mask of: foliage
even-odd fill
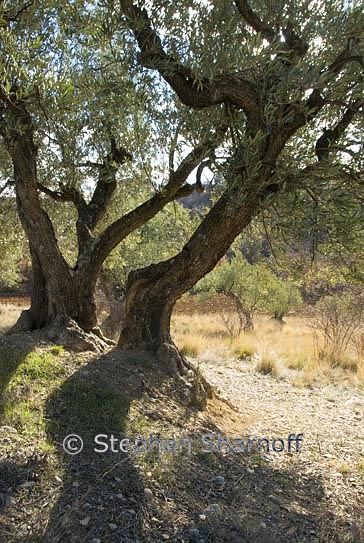
[[[223,315],[223,319],[228,329],[230,329],[232,335],[238,335],[242,329],[248,330],[252,328],[254,314],[258,311],[267,312],[280,319],[289,311],[301,303],[301,298],[296,287],[288,282],[275,276],[270,270],[266,264],[261,262],[254,265],[248,263],[241,254],[237,253],[230,262],[226,261],[219,265],[196,285],[196,292],[222,293],[234,299],[240,322],[240,326],[237,329],[227,315]]]
[[[155,263],[173,256],[186,241],[193,231],[198,221],[198,217],[192,217],[189,211],[177,202],[165,207],[157,216],[127,238],[110,256],[105,262],[103,280],[120,292],[124,291],[128,275],[132,270]]]
[[[279,320],[283,320],[283,318],[288,312],[297,307],[302,303],[302,299],[298,289],[293,284],[286,280],[273,276],[271,281],[267,284],[268,294],[264,306],[265,306],[264,310]]]
[[[0,200],[0,289],[7,289],[16,287],[21,279],[21,264],[27,264],[29,257],[27,249],[27,244],[16,212],[14,199],[8,198],[4,198]]]
[[[355,292],[339,295],[327,296],[323,298],[316,304],[313,321],[313,327],[317,334],[318,354],[320,358],[328,359],[333,365],[342,364],[350,342],[354,339],[359,349],[358,337],[356,334],[364,324],[364,315],[363,292]]]

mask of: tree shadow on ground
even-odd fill
[[[0,336],[0,417],[3,415],[5,403],[4,395],[6,390],[13,375],[19,366],[25,359],[28,353],[32,351],[38,340],[30,334],[23,334],[10,336],[9,338]]]
[[[209,434],[226,436],[246,438],[249,434],[249,423],[227,405],[216,400],[210,404],[210,411],[201,413],[189,406],[190,390],[184,382],[155,369],[155,363],[146,353],[126,352],[115,349],[84,365],[47,399],[45,414],[49,438],[56,448],[58,460],[55,490],[43,498],[44,508],[33,509],[36,518],[29,521],[31,535],[4,540],[50,543],[94,542],[111,543],[157,543],[163,541],[205,543],[264,543],[279,538],[279,542],[338,542],[361,541],[353,538],[350,526],[343,526],[340,518],[327,507],[323,485],[319,476],[309,476],[297,467],[297,457],[293,456],[291,466],[283,470],[274,467],[274,461],[266,461],[259,453],[203,452],[202,435]],[[163,452],[159,452],[157,442],[153,451],[145,451],[136,456],[131,452],[111,451],[109,441],[101,437],[101,443],[108,443],[108,452],[95,452],[106,447],[95,443],[94,437],[101,434],[115,437],[114,450],[122,438],[143,438],[148,442],[150,435],[161,440]],[[64,438],[72,433],[83,438],[83,450],[78,454],[67,454],[62,447]],[[191,448],[188,452],[188,441],[182,442],[182,452],[168,453],[163,446],[167,438],[190,439]],[[326,540],[323,535],[323,527],[328,530]],[[77,441],[67,443],[76,448]]]
[[[1,337],[0,340],[0,516],[11,502],[11,496],[15,492],[35,473],[41,471],[42,458],[34,457],[31,467],[28,459],[19,460],[19,455],[14,456],[9,452],[4,452],[7,444],[18,440],[17,430],[13,425],[6,424],[4,416],[7,404],[7,390],[12,378],[28,355],[39,341],[39,337],[31,334],[15,334],[9,337]],[[0,517],[0,541],[4,534],[7,542],[8,532],[2,533]]]

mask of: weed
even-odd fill
[[[350,467],[348,466],[349,465],[343,464],[339,466],[338,470],[341,474],[345,475],[350,473]]]
[[[273,357],[273,356],[267,353],[263,353],[260,358],[256,366],[256,371],[257,371],[262,374],[267,375],[277,376],[278,374],[278,370],[277,366],[276,361]]]

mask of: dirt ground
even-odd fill
[[[231,359],[222,352],[208,352],[196,362],[221,398],[210,402],[206,411],[198,411],[189,406],[189,385],[160,373],[157,363],[144,353],[125,353],[115,348],[102,355],[62,353],[54,364],[52,376],[35,372],[30,381],[26,355],[35,352],[43,360],[53,348],[35,334],[1,338],[0,353],[3,364],[10,351],[18,357],[5,382],[1,383],[0,436],[0,543],[158,543],[164,541],[179,543],[267,543],[275,540],[287,543],[364,543],[364,388],[335,383],[297,387],[286,378],[257,373],[251,361]],[[98,455],[90,444],[95,433],[122,438],[149,440],[151,434],[162,442],[162,448],[138,454],[108,451]],[[67,455],[62,448],[64,437],[72,433],[83,435],[85,447],[79,455]],[[164,446],[165,439],[186,440],[182,450],[169,454]],[[25,381],[17,389],[11,388],[12,380],[21,366]],[[248,451],[249,439],[267,439],[259,453],[256,440]],[[19,402],[23,411],[15,417],[11,410]],[[298,453],[294,438],[301,433]],[[290,452],[287,437],[293,434]]]

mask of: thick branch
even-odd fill
[[[63,202],[72,202],[78,212],[77,229],[79,248],[79,252],[83,251],[86,245],[94,239],[92,233],[96,226],[106,213],[108,206],[117,186],[116,179],[116,174],[120,165],[124,164],[127,160],[132,160],[132,156],[125,149],[116,147],[115,139],[111,136],[111,151],[104,159],[102,164],[89,163],[82,165],[97,167],[99,172],[98,180],[90,202],[87,204],[80,191],[73,187],[68,187],[60,183],[60,190],[55,191],[39,183],[37,185],[39,190],[56,201]]]
[[[362,55],[355,55],[351,53],[350,46],[350,39],[348,45],[341,51],[333,62],[329,66],[327,72],[331,73],[336,75],[340,73],[341,71],[348,63],[355,62],[359,63],[362,67],[364,66],[363,57]]]
[[[235,3],[239,12],[248,24],[257,32],[263,35],[268,42],[272,42],[275,37],[275,33],[273,29],[263,21],[259,17],[252,9],[248,2],[245,0],[235,0]]]
[[[261,113],[259,105],[259,96],[255,84],[234,74],[221,75],[213,79],[199,81],[195,74],[187,67],[182,64],[175,58],[169,55],[164,50],[160,38],[153,28],[146,11],[128,2],[120,2],[130,28],[134,34],[141,51],[139,58],[141,65],[147,68],[157,70],[178,96],[183,104],[196,109],[201,109],[224,103],[230,103],[244,110],[250,123],[258,127],[262,127]]]
[[[114,248],[133,231],[140,227],[156,215],[167,204],[181,197],[191,194],[197,188],[197,185],[189,185],[186,181],[189,176],[202,160],[209,156],[213,150],[217,147],[226,129],[222,129],[215,136],[214,140],[208,140],[193,149],[182,161],[176,171],[170,173],[169,180],[166,186],[159,192],[142,204],[110,225],[97,239],[93,248],[92,260],[96,263],[97,266],[101,266],[105,259]]]
[[[60,183],[60,187],[61,191],[67,199],[69,201],[73,202],[79,214],[80,215],[85,212],[86,208],[87,208],[87,204],[80,191],[74,187],[67,187],[63,184]]]
[[[56,267],[63,272],[64,277],[68,279],[68,265],[59,250],[53,226],[46,211],[40,206],[37,182],[37,147],[34,141],[33,122],[24,101],[18,100],[13,107],[9,107],[8,130],[4,140],[7,151],[11,157],[14,169],[14,177],[17,205],[20,219],[29,241],[37,253],[37,257],[41,263],[48,284],[54,286],[54,296],[57,297],[56,293],[68,285],[57,285],[53,272]]]
[[[66,202],[67,201],[71,201],[73,200],[62,191],[55,191],[47,187],[40,183],[37,183],[37,186],[40,191],[53,199],[53,200],[58,201]]]
[[[253,10],[247,0],[234,0],[238,10],[242,17],[256,32],[260,34],[271,44],[276,38],[280,39],[276,32],[268,25],[263,21],[260,18]],[[302,58],[308,50],[308,44],[303,41],[294,30],[292,24],[289,20],[283,31],[283,33],[285,40],[283,45],[288,52],[293,53],[290,60],[292,61],[294,57]],[[288,62],[289,65],[292,62]]]
[[[358,100],[348,107],[344,114],[336,126],[331,129],[326,129],[317,141],[315,148],[316,154],[319,161],[329,157],[330,147],[340,139],[344,133],[351,123],[357,113],[363,108],[364,102]]]
[[[174,196],[173,201],[188,196],[194,192],[203,192],[203,187],[198,183],[192,184],[188,184],[188,183],[184,185],[179,189],[178,189]]]
[[[105,158],[103,162],[99,167],[99,177],[91,200],[83,214],[80,218],[92,232],[95,228],[106,212],[111,199],[116,189],[116,175],[119,167],[128,161],[132,160],[132,155],[123,148],[116,146],[115,138],[111,136],[111,152]]]

